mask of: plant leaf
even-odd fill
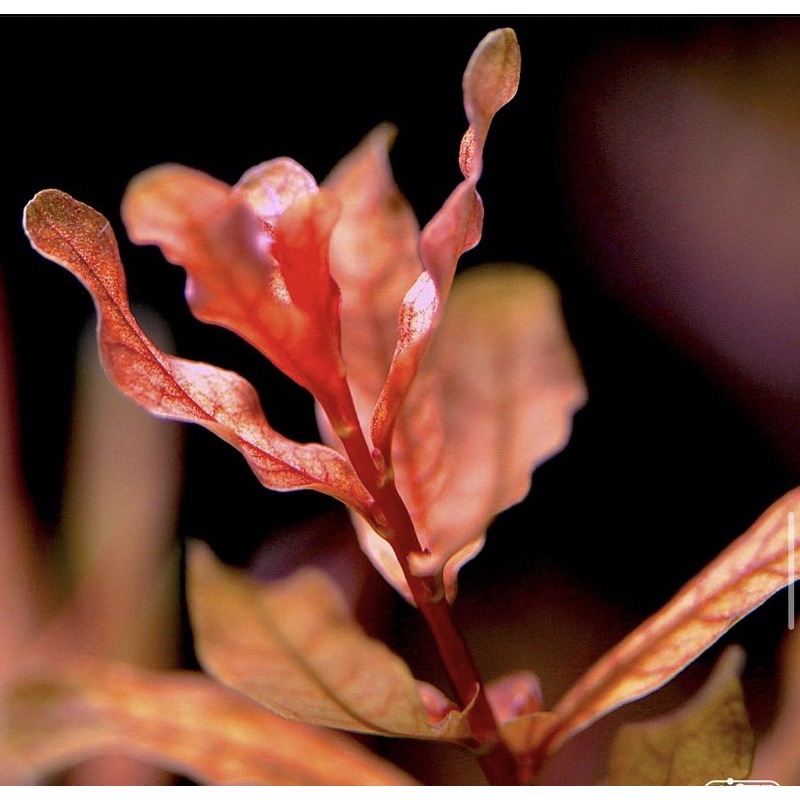
[[[153,344],[139,327],[129,310],[123,271],[114,235],[103,215],[56,189],[39,192],[25,209],[25,229],[34,247],[43,255],[71,271],[92,294],[98,314],[98,342],[104,367],[118,388],[155,415],[202,425],[240,450],[263,485],[274,490],[314,489],[339,498],[368,516],[371,500],[347,461],[331,448],[315,444],[299,444],[280,435],[268,425],[252,385],[233,372],[167,355]]]
[[[407,775],[337,732],[313,728],[276,717],[248,699],[196,673],[155,673],[109,662],[82,661],[56,673],[42,669],[19,682],[6,702],[0,730],[0,780],[6,783],[29,783],[98,754],[124,753],[204,783],[276,785],[390,785],[414,783]]]
[[[398,312],[406,292],[423,270],[418,253],[419,227],[414,213],[394,182],[388,156],[388,152],[396,134],[395,127],[385,124],[377,127],[347,156],[339,163],[325,180],[323,186],[334,193],[340,201],[342,212],[331,237],[331,271],[341,290],[342,353],[347,367],[347,374],[360,420],[368,436],[374,409],[387,375],[397,337]]]
[[[524,498],[529,489],[532,470],[564,446],[571,430],[572,415],[585,401],[585,386],[561,314],[558,293],[551,279],[532,269],[516,265],[493,265],[467,271],[455,281],[442,323],[408,397],[399,421],[395,441],[395,471],[398,488],[409,508],[426,555],[415,558],[412,568],[420,574],[442,572],[449,597],[455,595],[457,570],[483,547],[486,528],[496,514]],[[408,591],[400,568],[386,544],[362,522],[355,522],[363,547],[390,582],[408,598]]]
[[[326,251],[339,206],[332,195],[318,192],[314,178],[292,159],[278,158],[250,169],[233,188],[199,171],[171,163],[146,170],[131,181],[123,198],[122,215],[132,242],[158,245],[167,259],[185,268],[187,275],[186,297],[196,318],[228,328],[253,345],[287,375],[313,393],[327,407],[339,400],[342,368],[339,337],[339,289],[330,277]]]
[[[542,754],[554,749],[567,738],[616,708],[653,692],[680,672],[741,619],[794,579],[789,570],[787,523],[788,513],[800,514],[800,489],[795,489],[778,500],[741,536],[680,590],[678,594],[658,612],[647,620],[595,664],[567,693],[555,707],[556,720],[539,746]],[[799,541],[795,546],[795,555],[800,551]]]
[[[518,84],[521,58],[515,32],[509,28],[492,31],[479,43],[468,64],[463,79],[464,105],[469,125],[461,144],[459,163],[465,177],[420,234],[419,253],[424,270],[406,294],[401,305],[396,346],[389,373],[376,407],[372,425],[373,444],[382,452],[387,465],[392,459],[391,442],[395,423],[408,389],[438,323],[452,282],[457,262],[462,253],[476,245],[480,239],[483,217],[482,202],[475,188],[482,170],[482,154],[491,121],[499,109],[513,98]]]
[[[676,711],[658,718],[624,725],[616,734],[610,753],[606,783],[610,785],[647,785],[651,786],[704,785],[710,780],[727,778],[746,779],[751,769],[755,738],[750,727],[739,677],[744,663],[744,653],[739,647],[732,647],[723,654],[711,676],[698,694]]]
[[[346,602],[335,584],[318,568],[304,568],[281,580],[262,585],[241,572],[220,564],[206,546],[193,542],[188,554],[188,598],[197,654],[205,669],[221,682],[249,696],[279,716],[319,725],[386,735],[460,740],[468,736],[466,720],[433,686],[420,687],[404,662],[381,643],[368,637],[350,617]]]

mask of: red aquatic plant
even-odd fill
[[[123,201],[123,218],[132,241],[158,245],[166,258],[187,270],[187,299],[195,317],[235,331],[316,398],[323,444],[293,442],[269,426],[252,385],[234,372],[168,355],[145,335],[129,309],[116,239],[104,216],[57,189],[40,192],[25,209],[25,228],[35,248],[76,275],[93,295],[98,314],[98,341],[105,369],[120,389],[157,416],[201,424],[240,450],[263,485],[273,490],[316,489],[348,504],[361,546],[385,579],[419,609],[434,636],[454,697],[415,679],[402,659],[358,627],[339,588],[321,571],[308,566],[281,580],[264,584],[220,564],[206,547],[195,543],[188,554],[188,597],[198,655],[207,672],[240,695],[197,676],[155,676],[99,662],[75,661],[58,674],[43,670],[8,695],[5,758],[33,772],[105,748],[127,749],[205,780],[224,782],[402,782],[409,779],[335,734],[297,727],[276,717],[350,731],[451,741],[473,748],[490,782],[532,781],[561,743],[610,711],[662,686],[718,639],[729,627],[793,578],[785,562],[784,520],[800,503],[797,491],[784,498],[665,607],[610,652],[550,711],[543,711],[537,677],[521,671],[485,687],[450,613],[459,568],[480,551],[490,520],[526,495],[533,468],[566,444],[573,414],[585,401],[584,385],[551,281],[528,267],[495,264],[454,277],[459,256],[480,240],[484,209],[476,188],[490,122],[516,92],[521,56],[512,30],[492,32],[479,44],[464,74],[464,104],[469,125],[458,154],[463,179],[422,231],[388,168],[393,128],[380,125],[320,184],[291,158],[274,159],[248,170],[234,187],[177,164],[156,167],[133,179]],[[749,770],[753,744],[736,679],[739,658],[728,656],[705,692],[677,718],[654,723],[657,759],[612,755],[609,781],[700,779],[699,763],[715,775]],[[254,733],[261,719],[288,743],[280,753]],[[348,756],[348,773],[335,767],[339,752]],[[723,729],[728,745],[714,748]]]

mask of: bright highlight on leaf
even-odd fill
[[[316,395],[330,409],[340,408],[342,362],[339,350],[339,290],[330,277],[326,251],[338,213],[337,199],[328,192],[318,192],[314,178],[292,159],[279,158],[250,169],[234,188],[198,171],[171,164],[153,168],[136,177],[127,189],[121,210],[130,238],[139,244],[158,244],[167,259],[184,267],[188,276],[186,294],[196,318],[226,327],[248,341],[289,376]]]
[[[470,737],[464,716],[433,687],[416,682],[405,663],[381,643],[368,637],[350,616],[347,604],[335,584],[320,569],[304,568],[282,580],[260,584],[242,572],[220,564],[206,546],[195,542],[189,550],[188,597],[197,653],[205,669],[223,683],[258,701],[272,712],[288,718],[341,729],[385,735],[460,740]]]
[[[723,655],[703,689],[683,707],[666,716],[623,726],[616,735],[610,754],[606,783],[612,785],[645,785],[654,786],[703,785],[716,778],[746,779],[750,772],[754,746],[754,736],[750,727],[739,677],[744,663],[744,652],[737,648],[732,648]]]

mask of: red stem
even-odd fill
[[[415,602],[430,629],[450,683],[458,702],[468,716],[474,738],[473,748],[489,783],[493,785],[515,785],[519,783],[517,762],[501,738],[495,718],[487,699],[483,683],[470,651],[454,621],[449,604],[435,578],[415,576],[409,568],[409,555],[423,552],[413,523],[392,479],[381,472],[370,454],[354,408],[348,388],[349,407],[337,417],[346,423],[338,427],[352,432],[342,437],[345,448],[355,470],[386,520],[391,534],[390,542],[398,559]]]

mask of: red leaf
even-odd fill
[[[339,348],[339,292],[328,270],[327,248],[339,206],[332,196],[318,193],[313,177],[291,159],[280,158],[250,169],[233,188],[200,172],[176,165],[157,166],[137,176],[130,184],[123,200],[122,213],[130,238],[137,243],[158,245],[167,259],[184,267],[187,273],[187,299],[197,318],[224,326],[248,341],[286,374],[313,393],[326,407],[336,409],[341,403],[343,366]]]
[[[391,440],[398,413],[442,312],[443,303],[449,292],[458,259],[463,252],[475,246],[480,238],[483,215],[482,203],[475,187],[482,171],[482,153],[490,124],[496,112],[514,96],[519,79],[520,53],[515,33],[510,29],[500,29],[488,34],[477,47],[468,64],[464,77],[464,106],[470,124],[462,142],[459,162],[465,178],[421,233],[418,252],[425,270],[407,293],[401,307],[396,347],[389,374],[376,407],[372,428],[372,440],[389,464],[391,458]]]
[[[35,249],[73,273],[92,294],[98,314],[98,342],[105,369],[120,389],[157,416],[201,424],[241,451],[262,484],[274,490],[315,489],[340,499],[367,515],[371,501],[348,462],[330,448],[315,444],[298,444],[280,435],[268,425],[253,387],[238,375],[212,366],[169,356],[156,347],[141,330],[129,310],[122,267],[114,237],[107,220],[91,208],[56,190],[41,191],[25,208],[25,229]]]

